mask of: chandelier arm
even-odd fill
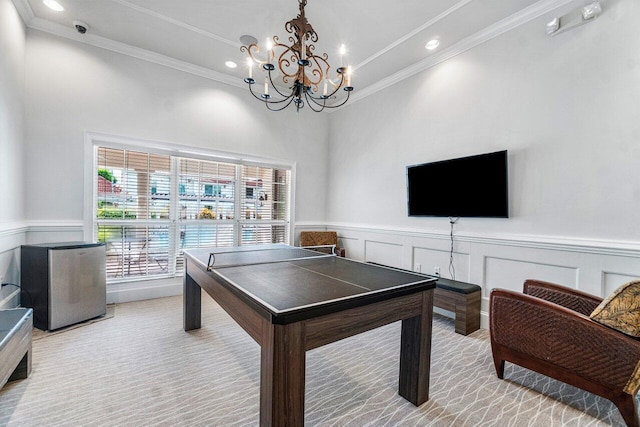
[[[312,75],[318,76],[318,81],[310,81],[311,84],[317,85],[321,83],[324,78],[328,77],[330,66],[327,60],[328,58],[325,52],[324,56],[319,56],[314,54],[308,57],[307,59],[313,62],[316,65],[310,69]],[[325,69],[323,71],[323,65]]]
[[[332,92],[326,95],[327,98],[329,98],[336,94],[340,88],[341,88],[344,81],[344,74],[341,74],[341,79],[340,83],[336,85],[332,83],[331,83],[335,88]],[[308,95],[312,98],[316,100],[320,100],[324,98],[325,95],[321,96],[315,97],[312,95]],[[330,108],[332,107],[326,106]]]
[[[335,89],[327,96],[332,96],[336,94],[340,89],[343,85],[345,81],[345,77],[344,73],[345,72],[341,73],[341,79],[339,83],[340,84],[334,85]]]
[[[265,102],[265,106],[271,111],[281,111],[288,107],[291,103],[293,101],[294,97],[291,97],[288,103],[280,108],[271,108],[270,105],[276,104],[273,102]],[[279,101],[281,102],[285,101],[283,100],[284,101]]]
[[[280,100],[274,101],[270,100],[264,101],[264,98],[263,100],[264,102],[272,105],[279,104],[289,101],[289,102],[296,98],[292,95],[290,96]]]
[[[255,56],[253,51],[254,49],[257,55],[260,51],[259,47],[255,44],[251,44],[247,47],[248,46],[241,46],[240,50],[247,53],[252,61],[258,64],[264,64],[267,62],[261,60]]]
[[[288,96],[281,100],[276,100],[272,101],[265,99],[260,96],[256,95],[253,91],[251,85],[249,85],[249,88],[252,95],[257,99],[262,102],[266,104],[279,104],[287,101],[288,100],[293,99],[293,94]]]
[[[347,91],[347,96],[340,104],[334,105],[326,105],[325,108],[337,108],[343,106],[349,100],[350,92],[351,91]]]
[[[305,67],[303,71],[305,80],[305,85],[310,87],[314,86],[317,90],[318,85],[322,82],[324,75],[322,69],[314,57],[308,57],[309,65]]]
[[[252,85],[250,83],[249,85],[250,93],[257,99],[260,101],[265,102],[265,100],[259,96],[258,96],[254,93],[252,89]]]
[[[281,96],[285,98],[288,98],[294,95],[292,93],[288,95],[281,93],[277,88],[272,79],[271,71],[268,72],[268,77],[271,84],[274,90]]]
[[[292,61],[287,58],[286,55],[291,52],[294,60],[297,55],[294,50],[289,46],[283,44],[277,43],[279,44],[274,45],[274,50],[277,46],[285,49],[278,56],[277,64],[278,68],[283,75],[287,77],[292,78],[296,77],[297,71],[291,74],[285,71],[285,69],[291,67]]]
[[[326,99],[323,100],[325,101],[321,104],[313,97],[309,95],[305,92],[305,98],[307,99],[307,103],[309,106],[309,108],[315,112],[320,112],[326,108]],[[315,104],[322,108],[316,109],[312,106],[312,105],[313,104]]]

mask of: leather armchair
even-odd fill
[[[316,247],[313,249],[322,250],[322,247],[333,246],[333,251],[337,256],[345,257],[345,249],[338,246],[338,241],[337,232],[333,231],[302,231],[300,234],[300,247]],[[331,247],[327,250],[331,251]]]
[[[608,399],[616,405],[628,426],[639,427],[635,396],[640,386],[640,342],[629,336],[591,320],[588,316],[603,299],[556,284],[527,279],[522,293],[498,289],[492,291],[490,299],[490,333],[493,357],[497,376],[504,379],[505,360]]]

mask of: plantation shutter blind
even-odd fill
[[[97,238],[107,244],[107,278],[145,276],[157,274],[164,274],[168,272],[170,233],[171,229],[169,219],[171,160],[169,156],[119,149],[101,147],[97,148],[97,207],[96,212]]]
[[[144,278],[148,276],[171,276],[182,274],[184,268],[183,249],[193,248],[289,242],[290,170],[251,165],[244,165],[100,146],[96,148],[96,184],[94,188],[96,202],[94,226],[97,239],[107,244],[107,277],[110,281],[126,279]]]
[[[288,213],[283,212],[288,208],[289,192],[283,188],[288,185],[290,171],[254,166],[242,166],[242,183],[241,212],[243,216],[241,223],[241,236],[240,240],[242,245],[274,243],[282,243],[288,241]]]
[[[190,159],[180,158],[178,178],[179,186],[179,237],[180,245],[176,260],[176,271],[183,271],[183,250],[188,248],[233,246],[235,242],[235,227],[236,165],[232,164]]]

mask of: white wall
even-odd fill
[[[640,274],[640,217],[636,213],[640,195],[640,183],[635,177],[640,165],[640,123],[635,119],[640,101],[640,42],[633,19],[640,11],[640,5],[635,0],[602,0],[604,11],[598,20],[553,38],[544,35],[545,16],[330,115],[267,112],[243,90],[133,58],[31,30],[27,38],[25,189],[26,218],[30,221],[29,242],[78,238],[82,233],[83,197],[83,132],[88,131],[157,140],[298,162],[296,229],[330,227],[338,230],[350,257],[431,271],[436,265],[447,276],[449,223],[444,219],[406,217],[405,165],[505,149],[510,151],[511,219],[462,219],[456,227],[455,257],[457,278],[483,285],[485,314],[490,289],[497,286],[518,289],[526,276],[554,280],[595,293],[606,294],[620,282]],[[436,197],[441,186],[427,190]]]
[[[25,31],[24,25],[11,0],[0,0],[0,175],[1,179],[0,192],[0,281],[14,283],[18,281],[18,271],[17,248],[24,240],[24,209],[23,196],[25,188],[23,170],[24,116],[24,81]],[[3,305],[2,297],[0,298],[0,309]]]
[[[24,25],[13,4],[10,0],[0,0],[0,173],[4,182],[12,185],[3,185],[0,189],[0,223],[22,221],[24,214],[23,197],[22,151],[24,136],[24,80],[25,32]]]
[[[596,21],[555,37],[544,35],[546,16],[505,34],[453,59],[362,100],[331,116],[329,210],[329,221],[446,230],[447,220],[407,218],[405,165],[506,149],[510,152],[510,194],[511,218],[507,220],[463,219],[458,226],[458,230],[640,241],[640,216],[633,207],[640,205],[640,180],[635,179],[640,166],[640,47],[636,17],[640,12],[640,3],[633,0],[603,1],[604,12]],[[437,198],[442,186],[424,189]]]
[[[83,221],[83,132],[88,131],[181,144],[297,162],[297,202],[296,221],[325,221],[325,191],[317,192],[317,184],[326,182],[328,147],[328,118],[324,115],[297,115],[293,112],[272,113],[268,111],[245,90],[109,51],[50,35],[34,30],[28,30],[26,99],[27,125],[26,163],[27,167],[27,219],[38,221]]]
[[[295,114],[291,111],[275,113],[269,111],[252,97],[248,91],[121,54],[29,29],[27,33],[26,78],[26,217],[29,224],[28,243],[83,240],[85,131],[163,142],[269,158],[296,164],[296,208],[294,221],[325,222],[325,188],[328,152],[328,119],[326,115]],[[156,282],[125,283],[109,287],[108,302],[116,302],[181,293],[181,279]]]
[[[446,62],[355,103],[331,116],[328,200],[328,226],[338,230],[350,256],[412,268],[432,272],[435,265],[448,277],[449,223],[446,218],[408,218],[406,210],[406,165],[509,149],[510,219],[461,219],[456,226],[456,277],[485,286],[485,304],[491,288],[499,286],[520,289],[525,276],[553,279],[595,293],[604,293],[621,281],[640,274],[640,181],[637,176],[640,169],[640,40],[637,21],[640,5],[636,0],[602,0],[603,14],[594,21],[553,38],[544,35],[544,24],[554,16],[550,14],[500,36]],[[445,178],[424,190],[436,199],[447,183]]]

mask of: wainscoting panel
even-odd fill
[[[30,244],[82,241],[84,240],[84,230],[83,223],[78,221],[48,222],[41,221],[39,222],[33,222],[29,223],[29,227],[27,235],[27,243]]]
[[[532,236],[496,236],[456,233],[454,237],[454,263],[457,279],[481,285],[483,294],[482,309],[482,327],[488,328],[488,303],[491,289],[501,287],[520,291],[525,278],[531,278],[559,282],[599,296],[606,296],[621,284],[640,277],[640,242],[616,242]],[[419,266],[423,273],[432,273],[435,267],[439,267],[441,276],[449,278],[449,252],[451,243],[449,233],[426,230],[379,228],[358,225],[313,223],[295,223],[295,235],[292,241],[297,244],[301,230],[334,230],[338,232],[339,244],[346,249],[347,257],[362,261],[370,261],[412,270]],[[0,224],[0,274],[5,282],[20,283],[19,248],[21,244],[83,240],[83,223],[79,221]],[[179,293],[181,286],[177,278],[169,283],[139,282],[135,284],[124,284],[108,289],[109,302],[145,299]]]
[[[349,258],[360,259],[364,259],[364,248],[359,239],[351,237],[339,236],[338,243],[340,247],[345,249],[345,256]]]
[[[523,260],[506,259],[491,257],[485,257],[485,284],[484,289],[491,288],[501,288],[521,292],[523,283],[527,279],[535,279],[562,284],[578,288],[578,269],[573,267],[547,264]]]
[[[13,223],[9,224],[0,224],[0,283],[20,284],[20,269],[19,265],[20,249],[20,245],[24,244],[26,240],[27,225],[24,223]],[[16,308],[19,304],[19,296],[16,288],[7,286],[0,290],[0,309]]]
[[[436,274],[437,267],[441,276],[451,277],[451,274],[449,266],[450,262],[450,254],[449,250],[432,249],[414,246],[413,251],[412,266],[414,271],[421,272],[427,274]],[[470,282],[470,255],[467,253],[462,253],[454,251],[453,256],[453,270],[456,280]]]
[[[491,235],[455,233],[454,238],[454,265],[457,279],[480,285],[483,293],[481,320],[482,328],[488,328],[488,312],[490,292],[494,288],[504,288],[521,291],[524,280],[531,278],[559,283],[599,296],[606,296],[621,284],[640,277],[640,242],[620,242],[547,236]],[[341,244],[347,248],[347,257],[363,261],[372,261],[412,270],[420,269],[423,273],[432,274],[435,267],[439,267],[441,276],[450,279],[449,266],[450,235],[446,232],[437,232],[428,230],[379,228],[349,224],[328,223],[325,229],[337,231]],[[296,225],[296,232],[306,228]]]
[[[632,275],[621,273],[607,272],[603,272],[603,291],[602,295],[605,296],[611,294],[615,290],[622,284],[640,278],[640,274]]]
[[[403,268],[403,246],[400,244],[366,240],[365,242],[365,256],[364,261],[378,263],[394,267]]]

